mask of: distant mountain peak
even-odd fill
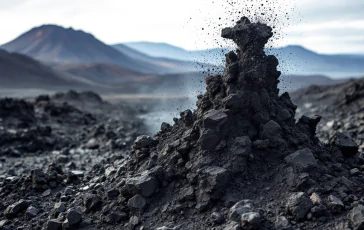
[[[82,64],[89,63],[105,63],[119,66],[130,70],[145,73],[158,73],[175,72],[175,66],[181,64],[173,60],[145,60],[146,58],[142,57],[143,60],[137,59],[128,55],[136,51],[129,51],[127,53],[103,43],[91,34],[80,30],[76,30],[71,27],[67,28],[58,25],[50,24],[45,24],[31,29],[10,42],[0,47],[10,52],[15,52],[27,55],[35,59],[47,62],[54,63],[58,62],[65,63],[78,63]]]

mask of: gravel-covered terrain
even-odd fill
[[[303,89],[297,91],[292,94],[292,99],[299,107],[298,113],[308,115],[320,114],[322,116],[322,120],[318,126],[318,137],[324,142],[328,142],[330,137],[337,131],[343,132],[354,138],[362,153],[364,150],[364,78],[361,79],[351,80],[344,83],[328,86],[313,86]]]
[[[297,106],[293,104],[288,93],[279,94],[277,86],[281,72],[276,70],[279,63],[276,57],[264,54],[264,46],[273,35],[271,27],[261,23],[252,23],[243,16],[233,28],[227,28],[222,31],[222,36],[235,42],[240,49],[226,54],[226,66],[224,74],[206,77],[206,94],[198,96],[197,109],[183,111],[173,124],[162,123],[160,131],[153,136],[142,135],[137,137],[130,149],[126,146],[140,130],[138,120],[117,115],[118,111],[95,96],[70,93],[49,97],[39,97],[33,102],[9,99],[1,101],[0,115],[2,119],[2,164],[7,165],[0,182],[0,229],[44,229],[48,230],[85,229],[216,229],[232,230],[245,229],[364,229],[364,176],[362,172],[364,160],[358,152],[359,146],[347,134],[339,132],[333,134],[328,143],[322,143],[316,135],[316,127],[322,118],[318,116],[295,118]],[[90,111],[61,101],[81,101],[78,106],[85,105],[90,97],[94,99],[91,104],[99,103],[99,112],[95,107]]]

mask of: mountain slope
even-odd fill
[[[364,73],[364,56],[356,55],[357,56],[349,55],[331,55],[319,54],[312,51],[308,50],[303,47],[299,46],[288,46],[280,48],[272,49],[267,50],[268,52],[276,55],[280,61],[280,68],[284,71],[295,74],[323,74],[334,77],[343,77],[362,76]]]
[[[108,64],[102,63],[89,63],[81,64],[77,63],[75,64],[57,64],[53,67],[55,70],[71,74],[94,82],[99,84],[114,85],[126,83],[140,82],[147,81],[154,78],[156,76],[152,74],[146,74],[140,73],[115,65]]]
[[[168,72],[168,68],[134,59],[107,45],[97,39],[92,35],[79,30],[75,30],[71,28],[66,29],[55,25],[46,25],[34,28],[8,43],[0,47],[11,52],[16,52],[28,55],[32,57],[46,62],[89,63],[107,63],[121,66],[121,67],[146,73],[161,73]]]
[[[305,75],[326,75],[332,77],[359,77],[364,75],[364,55],[331,55],[319,54],[299,46],[293,45],[280,48],[274,48],[266,49],[267,53],[276,55],[280,62],[279,69],[286,74]],[[125,45],[134,49],[152,56],[173,58],[174,59],[199,61],[216,65],[220,65],[224,60],[224,55],[220,54],[226,53],[230,50],[226,48],[217,48],[205,50],[189,51],[171,45],[148,42],[136,42],[134,43],[125,43]]]
[[[4,50],[0,50],[0,85],[3,87],[18,87],[16,88],[25,87],[56,87],[69,86],[78,87],[88,85],[92,85],[91,81],[80,79],[72,75],[61,73],[53,70],[49,67],[31,58],[21,54],[15,53],[10,53]]]
[[[127,43],[122,43],[126,46],[143,53],[153,57],[163,57],[180,60],[190,60],[189,57],[191,52],[188,51],[179,47],[171,45],[166,43],[144,42],[129,42]]]
[[[183,60],[173,59],[166,57],[152,57],[142,52],[140,52],[122,44],[117,44],[112,46],[124,54],[125,54],[131,58],[142,61],[151,65],[156,65],[164,67],[170,69],[169,73],[174,74],[172,73],[177,73],[189,71],[195,71],[199,68],[199,64],[192,60]]]

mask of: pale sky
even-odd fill
[[[258,13],[264,19],[270,19],[272,15],[277,14],[276,30],[279,34],[272,44],[274,46],[281,46],[291,44],[297,44],[321,53],[364,53],[364,0],[270,0],[268,5],[260,6],[267,0],[61,0],[0,0],[0,44],[7,42],[33,27],[45,24],[55,24],[76,29],[81,29],[92,34],[107,44],[111,44],[132,41],[141,41],[164,42],[192,50],[209,48],[218,46],[219,44],[226,45],[221,39],[216,40],[219,36],[222,27],[233,25],[232,21],[243,13],[251,17],[253,13]]]

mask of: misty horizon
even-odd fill
[[[82,30],[94,35],[100,40],[108,44],[142,41],[167,43],[188,50],[201,50],[219,47],[225,42],[221,39],[216,39],[217,35],[225,25],[232,20],[236,20],[244,14],[248,14],[245,10],[247,3],[238,3],[238,5],[230,6],[228,1],[192,1],[194,8],[189,9],[189,2],[176,1],[172,3],[165,0],[159,0],[152,3],[142,0],[129,2],[109,0],[104,3],[93,1],[77,0],[66,4],[50,3],[44,0],[30,0],[5,1],[0,1],[2,6],[0,20],[5,21],[11,20],[12,23],[2,25],[0,29],[8,32],[0,36],[0,45],[10,41],[24,32],[38,25],[53,24]],[[363,2],[359,0],[320,2],[309,0],[303,1],[294,0],[286,2],[278,1],[272,10],[278,12],[279,25],[277,29],[283,36],[279,40],[275,40],[271,45],[275,47],[283,47],[289,45],[298,45],[322,54],[364,54],[363,32],[364,28],[364,17],[361,13],[364,7]],[[255,1],[252,8],[257,10],[261,3],[266,1]],[[13,18],[14,15],[21,15],[24,20],[18,21]],[[235,8],[241,8],[244,10],[239,14],[231,10]],[[214,29],[212,25],[217,25]]]

